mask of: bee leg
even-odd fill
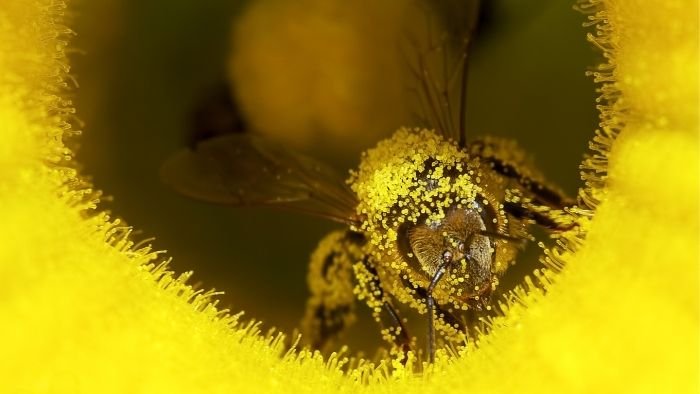
[[[359,239],[355,239],[346,232],[337,231],[330,234],[323,239],[312,255],[307,279],[311,294],[307,304],[306,312],[301,324],[301,330],[304,335],[304,339],[312,348],[323,351],[331,350],[333,343],[347,327],[355,321],[355,297],[353,291],[353,263],[359,259]]]
[[[444,259],[442,264],[438,268],[436,272],[433,276],[427,290],[426,301],[428,311],[428,336],[427,341],[429,358],[429,362],[433,363],[435,359],[436,344],[435,325],[435,306],[436,308],[435,300],[433,296],[433,291],[445,273],[450,262],[450,260]]]
[[[382,287],[378,274],[369,257],[365,257],[363,260],[355,265],[355,275],[357,282],[356,291],[359,299],[364,299],[370,309],[375,320],[381,325],[383,338],[392,344],[403,353],[402,361],[407,361],[407,354],[411,349],[410,344],[411,340],[407,330],[402,321],[397,311],[393,306],[389,298]]]
[[[556,187],[546,185],[538,171],[531,164],[526,161],[524,152],[512,141],[493,138],[487,138],[474,141],[468,147],[469,153],[479,157],[496,172],[519,183],[523,188],[531,193],[536,199],[536,203],[555,209],[561,209],[565,207],[575,205],[575,201],[568,197]]]
[[[553,211],[549,209],[536,209],[531,204],[511,202],[504,202],[503,207],[504,211],[516,218],[532,220],[538,225],[552,231],[556,232],[569,230],[576,226],[575,222],[561,220],[557,213],[562,211]]]
[[[410,338],[407,330],[394,307],[386,300],[383,305],[383,319],[381,319],[383,327],[387,327],[394,344],[403,354],[403,361],[407,361],[407,354],[411,349],[410,342]]]

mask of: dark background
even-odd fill
[[[87,1],[72,2],[75,33],[73,70],[80,85],[75,100],[85,131],[79,142],[78,159],[97,187],[114,199],[101,205],[139,230],[136,239],[157,236],[154,247],[168,251],[175,272],[195,270],[194,283],[224,291],[221,304],[287,332],[293,331],[305,309],[307,259],[321,237],[338,226],[321,220],[281,211],[261,209],[230,209],[193,202],[173,193],[159,182],[158,168],[168,155],[184,145],[192,109],[220,81],[227,79],[226,67],[232,23],[250,1],[211,0],[205,3],[182,0],[154,1],[119,0]],[[573,3],[559,0],[494,0],[472,53],[468,99],[470,131],[515,138],[533,155],[545,174],[573,196],[580,185],[578,165],[596,126],[594,83],[583,74],[598,61],[585,39],[584,16],[573,10]],[[334,164],[341,171],[357,164],[360,152],[395,130],[359,130],[347,137],[355,143],[349,145],[340,137],[302,146],[309,153],[338,158]],[[536,250],[527,255],[520,271],[532,270],[536,260]],[[294,70],[272,70],[294,78]],[[358,90],[352,94],[372,96],[373,92]],[[402,119],[403,114],[387,112],[386,116]]]

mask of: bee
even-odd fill
[[[310,296],[301,329],[313,349],[326,349],[353,321],[357,300],[366,304],[381,327],[381,335],[402,355],[416,347],[400,314],[400,308],[409,308],[427,317],[427,359],[433,362],[438,344],[457,344],[464,341],[468,317],[491,309],[490,300],[503,274],[514,262],[524,240],[533,239],[528,230],[532,224],[556,233],[572,228],[565,209],[575,204],[558,189],[548,184],[515,142],[489,137],[468,141],[466,130],[467,53],[476,24],[479,4],[473,0],[455,40],[450,34],[424,51],[415,50],[412,66],[425,113],[424,127],[402,128],[362,155],[359,167],[345,180],[328,166],[311,157],[290,150],[253,133],[217,133],[172,156],[161,168],[163,180],[178,192],[195,199],[232,206],[273,206],[329,219],[346,225],[346,230],[332,232],[322,240],[311,258],[309,273]],[[456,61],[451,61],[445,53],[457,47]],[[436,52],[442,64],[436,68],[432,57]]]

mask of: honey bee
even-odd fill
[[[426,127],[403,128],[362,155],[358,170],[351,171],[347,182],[328,166],[310,157],[289,150],[252,133],[225,133],[203,140],[171,157],[162,168],[163,180],[185,196],[213,203],[238,206],[264,205],[288,209],[333,220],[348,227],[325,236],[312,256],[309,271],[310,297],[302,324],[302,332],[313,348],[324,349],[353,322],[356,300],[365,302],[380,325],[382,336],[402,355],[416,347],[398,311],[405,306],[427,317],[427,359],[433,362],[439,339],[444,345],[463,343],[468,319],[464,316],[491,309],[490,300],[501,276],[515,260],[524,240],[532,239],[527,228],[533,224],[555,233],[572,228],[564,209],[575,204],[556,188],[546,183],[514,142],[488,137],[467,141],[465,112],[467,55],[476,24],[478,4],[473,1],[457,40],[451,34],[425,51],[416,51],[412,67],[426,114]],[[441,67],[435,67],[430,57],[440,51]],[[456,48],[456,61],[450,62],[445,53]]]

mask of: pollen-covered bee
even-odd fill
[[[314,159],[286,149],[251,133],[226,133],[202,141],[170,158],[161,169],[164,180],[180,193],[203,201],[231,205],[270,205],[319,216],[345,224],[349,228],[326,235],[312,255],[309,272],[310,297],[301,330],[312,347],[323,350],[353,321],[356,300],[365,302],[382,328],[382,336],[403,353],[415,346],[400,315],[401,308],[410,308],[428,317],[427,358],[433,361],[437,344],[458,344],[464,341],[468,314],[490,309],[489,301],[500,277],[514,261],[523,241],[531,238],[527,229],[532,223],[554,232],[571,228],[563,209],[574,204],[557,189],[547,184],[514,142],[490,137],[467,141],[465,111],[467,54],[478,12],[474,1],[457,33],[448,29],[436,46],[429,42],[427,50],[416,50],[411,61],[425,112],[425,127],[403,128],[362,155],[360,166],[346,181],[327,166]]]

